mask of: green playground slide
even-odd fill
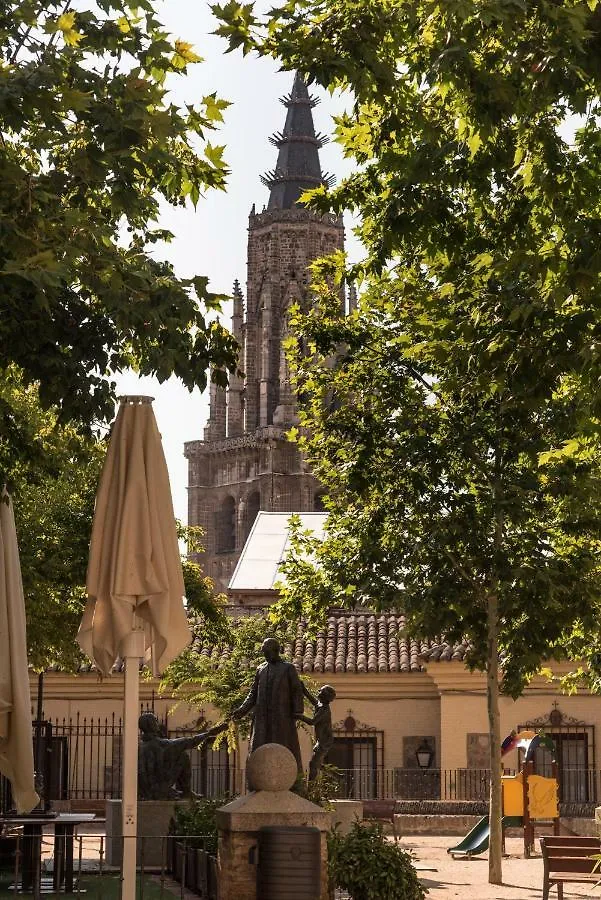
[[[474,827],[463,839],[457,846],[448,848],[447,852],[454,856],[460,856],[469,857],[473,855],[482,853],[488,849],[490,828],[488,814],[479,820]],[[518,827],[522,825],[523,821],[521,817],[511,816],[505,816],[502,819],[502,827]]]

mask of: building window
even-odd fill
[[[379,783],[384,774],[383,769],[383,732],[357,722],[350,713],[348,717],[342,722],[334,726],[334,744],[327,756],[326,763],[340,769],[340,795],[349,799],[372,799],[381,796],[382,785]]]
[[[224,500],[217,514],[216,543],[216,549],[218,553],[234,551],[236,546],[236,505],[233,497],[227,496]]]
[[[193,792],[200,796],[209,798],[224,797],[233,792],[232,780],[235,776],[235,761],[232,769],[227,748],[223,745],[218,749],[212,749],[210,742],[203,744],[200,748],[189,751],[191,788]],[[204,723],[195,731],[188,728],[181,728],[172,733],[173,737],[187,737],[207,727],[209,723]]]
[[[527,730],[541,730],[553,740],[556,750],[560,801],[566,803],[575,803],[598,802],[599,793],[595,768],[594,749],[595,744],[594,727],[564,714],[556,703],[548,716],[544,716],[518,726],[518,731]],[[548,777],[552,777],[552,754],[542,746],[535,751],[535,769],[538,774]]]

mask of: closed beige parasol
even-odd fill
[[[168,474],[159,432],[149,398],[123,398],[114,426],[97,496],[90,548],[87,581],[88,602],[82,620],[77,639],[82,649],[93,661],[102,675],[108,675],[117,658],[124,657],[123,642],[132,632],[132,612],[144,623],[145,656],[155,672],[161,672],[190,642],[191,636],[183,603],[184,587]]]
[[[19,813],[28,813],[38,804],[39,799],[34,786],[34,769],[30,695],[27,653],[24,599],[12,501],[4,491],[0,500],[0,772],[10,780],[14,800]]]
[[[96,501],[87,577],[88,600],[77,638],[82,650],[92,658],[101,674],[108,675],[117,657],[125,659],[123,764],[122,773],[122,793],[123,865],[122,900],[134,900],[136,893],[137,780],[139,695],[139,662],[144,657],[158,674],[191,642],[191,635],[183,602],[184,585],[167,469],[150,397],[124,397],[113,429]]]

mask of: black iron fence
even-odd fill
[[[191,892],[202,900],[218,900],[218,874],[212,836],[200,835],[167,835],[105,838],[102,826],[80,827],[77,834],[62,834],[52,825],[43,827],[35,834],[27,833],[23,826],[15,822],[4,835],[0,863],[0,894],[4,897],[49,894],[55,896],[86,894],[88,899],[109,900],[121,894],[123,875],[122,868],[123,852],[126,840],[136,840],[136,900],[157,900],[189,896]]]
[[[81,805],[88,801],[101,801],[120,797],[123,724],[119,717],[91,718],[78,715],[71,719],[52,720],[48,731],[45,773],[48,798],[52,801],[77,802]],[[489,792],[489,771],[485,769],[456,768],[452,769],[385,768],[379,766],[365,765],[354,768],[341,768],[337,777],[336,796],[342,799],[390,799],[458,801],[487,801]],[[201,797],[220,797],[241,794],[246,790],[246,775],[224,751],[213,751],[205,748],[191,753],[192,790]],[[579,804],[594,803],[601,800],[601,771],[591,768],[563,768],[560,773],[560,800],[565,803]],[[12,803],[8,781],[0,778],[0,813],[8,811]],[[169,732],[170,736],[182,736],[182,730]],[[552,775],[542,766],[538,774]]]
[[[52,720],[50,796],[54,800],[107,799],[120,797],[123,730],[122,720],[113,715],[102,720],[78,716],[72,719]]]
[[[356,768],[337,771],[335,791],[337,799],[356,799],[443,800],[448,801],[487,800],[490,786],[489,770],[469,769],[432,769],[422,770],[414,768],[383,768],[379,769]]]

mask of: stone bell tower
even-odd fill
[[[299,512],[320,509],[320,485],[308,470],[296,446],[285,439],[286,431],[297,422],[295,395],[291,389],[286,359],[282,344],[287,332],[287,311],[292,303],[307,301],[311,294],[308,267],[315,259],[344,248],[343,220],[331,215],[319,215],[306,209],[298,200],[305,191],[334,180],[321,170],[319,150],[328,139],[315,132],[312,110],[318,101],[310,95],[302,78],[297,74],[290,94],[280,100],[287,109],[284,129],[269,139],[278,150],[276,167],[261,178],[270,191],[268,206],[256,213],[254,205],[249,215],[246,298],[238,281],[234,281],[232,331],[241,346],[241,367],[245,376],[232,378],[227,390],[212,384],[210,390],[210,412],[203,439],[186,443],[184,452],[189,462],[189,524],[203,526],[206,551],[201,560],[206,574],[214,579],[217,589],[225,590],[258,511]]]

